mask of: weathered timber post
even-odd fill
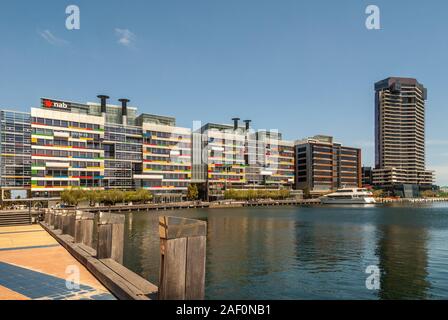
[[[59,210],[55,212],[54,223],[54,230],[61,230],[62,228],[62,217],[63,211]]]
[[[55,214],[54,210],[50,209],[49,210],[49,218],[48,225],[52,228],[54,229],[55,221]]]
[[[50,209],[44,209],[44,220],[45,224],[49,225],[50,215]]]
[[[159,230],[161,250],[161,260],[159,286],[159,300],[203,300],[205,293],[205,272],[206,250],[207,223],[203,221],[174,217],[159,217]]]
[[[75,237],[76,225],[76,218],[77,212],[78,211],[75,210],[71,211],[68,220],[68,235],[72,236],[74,240]]]
[[[81,243],[89,247],[93,247],[93,239],[94,217],[94,213],[77,211],[74,217],[75,221],[75,232],[74,239],[75,243]]]
[[[66,212],[62,214],[62,226],[61,231],[62,229],[62,234],[70,235],[70,223],[71,217],[76,213],[73,211],[66,211]]]
[[[124,225],[125,217],[124,215],[109,213],[100,213],[98,224],[98,229],[97,258],[100,259],[106,259],[110,258],[123,265],[123,255],[124,233]]]

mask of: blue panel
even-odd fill
[[[0,285],[29,298],[35,299],[59,300],[72,298],[81,295],[86,294],[89,301],[95,297],[102,300],[116,300],[113,296],[109,294],[92,295],[92,297],[88,297],[89,293],[94,293],[98,290],[89,286],[84,285],[80,285],[78,289],[68,289],[66,285],[66,280],[38,272],[1,262],[0,263]]]

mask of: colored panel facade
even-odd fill
[[[282,135],[275,131],[256,131],[251,129],[247,120],[246,127],[212,124],[198,127],[194,133],[189,129],[176,126],[175,118],[146,114],[136,117],[137,109],[126,105],[130,100],[120,99],[122,106],[107,104],[108,96],[99,96],[101,103],[79,103],[46,98],[42,98],[40,108],[32,108],[26,119],[17,115],[2,127],[2,150],[6,152],[1,159],[3,165],[8,152],[16,158],[28,155],[28,161],[20,161],[30,169],[14,170],[15,181],[2,180],[4,186],[28,187],[32,197],[57,199],[64,190],[78,188],[91,190],[144,188],[149,190],[161,200],[184,199],[191,182],[205,184],[209,197],[221,198],[226,189],[241,189],[256,188],[274,190],[285,188],[291,189],[294,183],[294,143],[282,140]],[[11,115],[2,112],[3,118],[11,119]],[[25,137],[15,139],[12,135]],[[21,127],[16,126],[22,120]],[[191,163],[195,158],[197,163]],[[6,179],[5,173],[1,178]]]
[[[182,194],[185,195],[191,182],[191,173],[192,143],[191,130],[186,128],[176,127],[174,119],[170,120],[166,117],[160,117],[144,114],[139,117],[138,121],[141,125],[143,136],[143,165],[141,174],[135,175],[135,179],[138,187],[147,189],[151,191],[156,195]]]
[[[209,123],[201,128],[202,138],[202,153],[197,152],[197,158],[202,154],[203,166],[195,163],[193,175],[199,179],[205,170],[204,181],[207,186],[208,194],[211,199],[221,199],[226,189],[260,189],[277,190],[283,188],[291,189],[295,182],[294,161],[294,143],[282,140],[281,135],[276,131],[255,131],[249,127],[250,121],[246,121],[246,127],[240,127],[237,122],[235,126]]]
[[[246,132],[242,129],[235,129],[231,126],[212,124],[207,124],[202,128],[203,150],[203,161],[207,168],[207,184],[209,197],[214,198],[222,197],[225,189],[242,188],[246,183],[246,175],[245,148]]]
[[[102,147],[102,141],[104,137],[104,119],[100,116],[95,116],[83,113],[78,113],[73,109],[69,111],[44,107],[44,108],[31,108],[32,134],[31,138],[32,158],[32,170],[31,189],[33,197],[43,197],[47,198],[58,197],[62,191],[76,187],[88,189],[98,189],[103,187],[104,171],[104,151]]]
[[[257,141],[258,149],[264,154],[263,165],[261,168],[261,173],[264,177],[263,179],[265,184],[277,188],[285,187],[290,188],[295,184],[295,159],[294,142],[282,140],[282,136],[278,132],[260,131],[257,135]]]

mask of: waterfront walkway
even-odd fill
[[[82,265],[73,257],[52,237],[40,225],[0,227],[0,300],[30,300],[34,299],[41,300],[115,300],[114,296]],[[79,285],[74,284],[71,280],[79,269]]]

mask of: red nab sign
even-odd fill
[[[49,108],[61,110],[65,110],[69,111],[71,110],[70,105],[64,102],[60,101],[51,100],[47,99],[41,99],[42,101],[42,106],[45,108]]]

